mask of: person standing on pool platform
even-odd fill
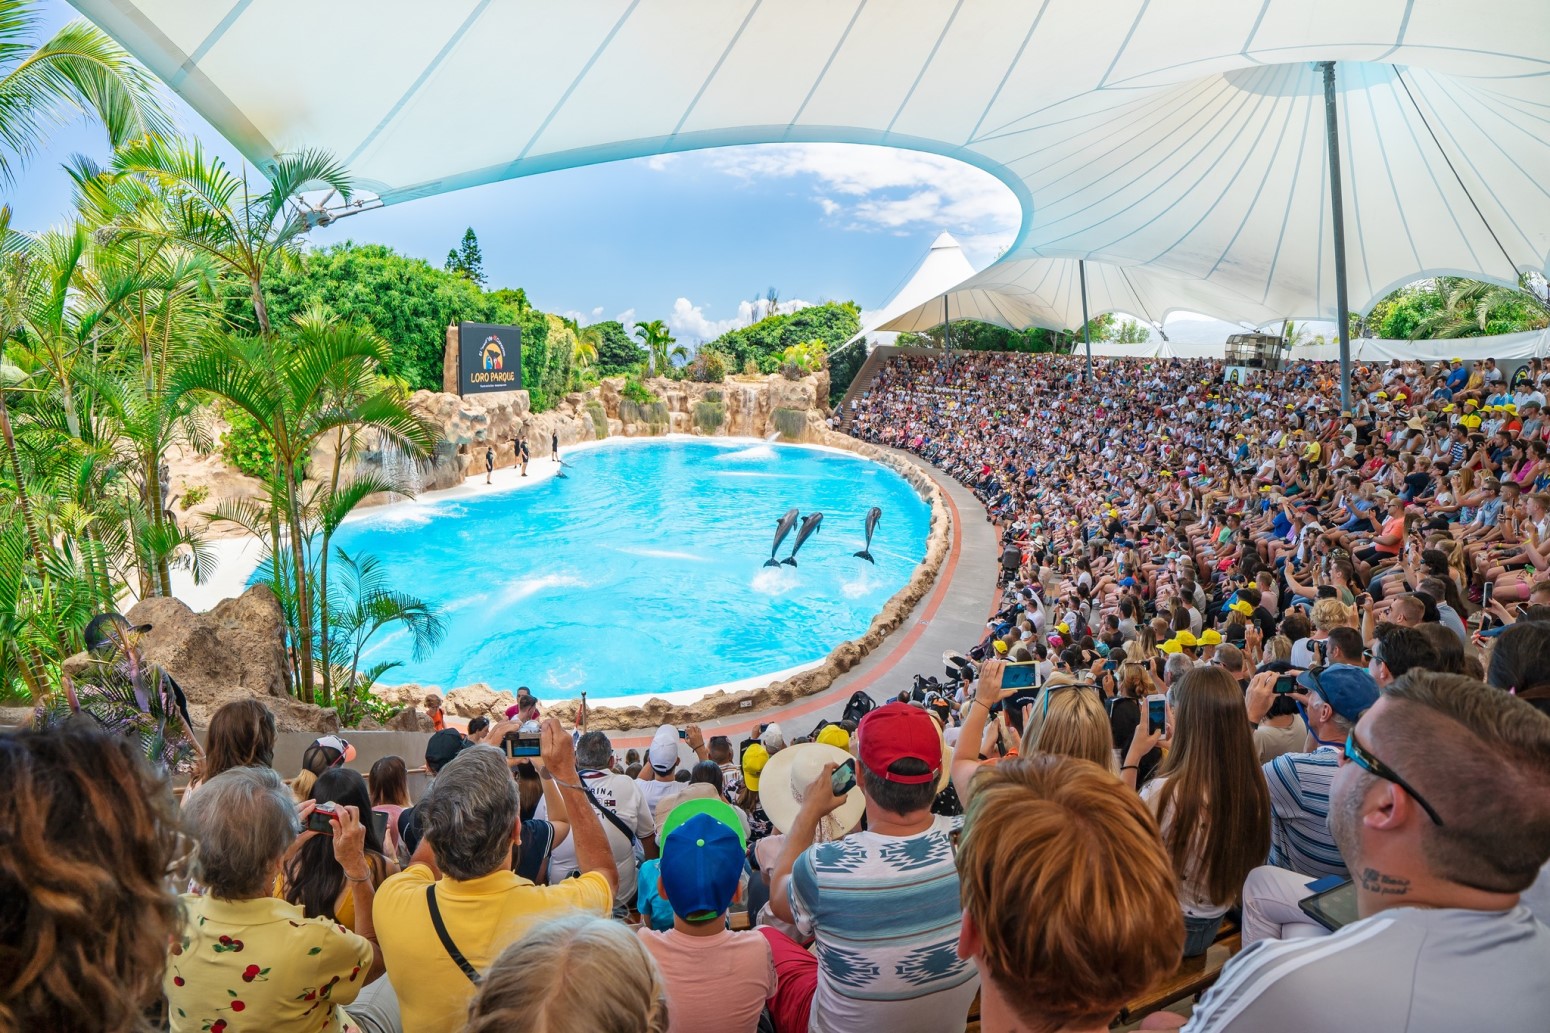
[[[524,433],[515,444],[515,450],[516,456],[521,468],[521,476],[525,477],[528,476],[527,468],[530,460],[530,450]]]
[[[557,428],[551,429],[551,451],[552,461],[556,463],[561,462],[559,454],[559,446]]]
[[[487,470],[487,484],[491,484],[495,458],[495,454],[493,446],[493,442],[487,444],[485,459]]]

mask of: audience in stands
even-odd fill
[[[232,702],[215,711],[183,802],[183,846],[163,772],[188,762],[175,683],[133,713],[60,694],[38,709],[33,729],[0,734],[0,892],[0,1027],[21,1029],[326,1030],[405,1031],[961,1030],[979,989],[984,1029],[1080,1032],[1156,1007],[1194,965],[1206,976],[1242,944],[1192,1014],[1152,1013],[1146,1028],[1543,1031],[1550,998],[1550,730],[1550,500],[1542,366],[1517,377],[1491,364],[1357,368],[1352,410],[1338,410],[1333,367],[1305,362],[1235,378],[1209,360],[1097,360],[1092,381],[1075,357],[960,353],[893,357],[842,417],[858,436],[918,453],[977,494],[991,519],[1004,595],[947,685],[923,678],[881,708],[864,694],[814,730],[761,723],[746,737],[661,725],[629,775],[605,733],[542,719],[532,694],[459,730],[432,696],[426,792],[412,807],[404,761],[384,757],[362,779],[354,746],[337,734],[313,741],[288,792],[275,771],[275,718],[259,700]],[[540,757],[508,756],[506,735],[538,733]],[[1355,901],[1345,917],[1309,899],[1329,887]]]

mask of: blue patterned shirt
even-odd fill
[[[819,973],[809,1026],[811,1033],[846,1033],[873,1029],[901,1033],[931,1033],[962,1028],[979,982],[974,963],[958,958],[956,950],[962,911],[950,837],[963,819],[938,816],[929,830],[909,837],[884,836],[866,832],[808,848],[797,860],[789,886],[789,900],[799,931],[815,936]]]

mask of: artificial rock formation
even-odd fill
[[[283,633],[283,615],[279,602],[266,586],[254,586],[237,598],[224,600],[207,613],[195,613],[176,598],[158,597],[140,601],[125,615],[132,625],[152,625],[140,640],[141,655],[170,673],[184,690],[194,724],[204,728],[216,709],[233,699],[260,697],[275,715],[280,731],[335,731],[340,727],[336,711],[303,703],[290,696],[290,675]],[[76,677],[86,670],[90,658],[84,652],[68,659],[62,664],[64,672]]]

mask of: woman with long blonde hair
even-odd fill
[[[1096,691],[1092,686],[1073,681],[1061,682],[1056,676],[1031,706],[1025,724],[1021,753],[1024,757],[1035,751],[1090,760],[1111,773],[1116,768],[1111,733],[1107,715]]]

